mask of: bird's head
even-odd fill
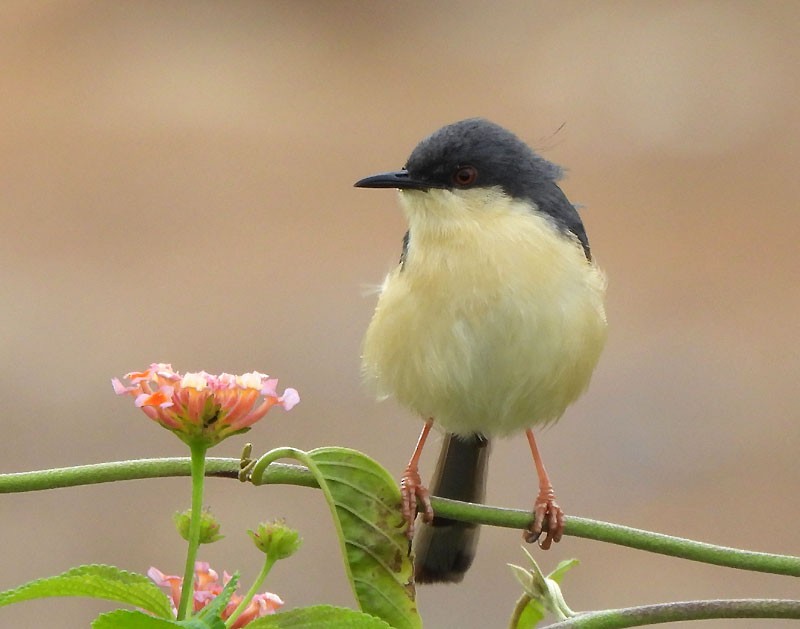
[[[562,175],[561,168],[538,155],[513,133],[494,123],[481,118],[471,118],[445,126],[422,140],[415,148],[402,169],[378,174],[359,180],[354,186],[365,188],[398,188],[413,229],[413,222],[434,220],[435,216],[447,220],[459,220],[467,212],[539,211],[551,217],[560,228],[571,233],[581,241],[588,256],[588,245],[580,218],[557,184]]]

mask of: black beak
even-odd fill
[[[364,188],[388,188],[405,189],[426,190],[436,186],[429,183],[411,178],[407,170],[403,169],[398,171],[388,172],[378,174],[367,177],[356,182],[353,186]]]

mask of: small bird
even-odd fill
[[[563,517],[531,429],[555,422],[586,388],[606,340],[605,277],[593,261],[582,220],[557,183],[563,174],[559,167],[542,158],[511,132],[485,119],[473,118],[447,125],[420,141],[401,170],[369,176],[354,185],[363,188],[396,188],[408,223],[399,264],[385,279],[363,345],[362,370],[380,397],[392,397],[426,421],[401,482],[402,506],[411,539],[419,500],[422,522],[414,541],[416,582],[460,582],[472,562],[478,538],[478,526],[433,516],[428,490],[421,482],[417,464],[433,423],[446,431],[431,489],[432,495],[470,502],[483,501],[490,439],[526,432],[540,484],[531,526],[523,535],[528,542],[538,541],[544,550],[563,536]]]

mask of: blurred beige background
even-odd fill
[[[290,415],[277,410],[248,435],[260,452],[276,445],[346,445],[366,451],[398,475],[409,456],[421,424],[390,402],[377,405],[359,386],[359,343],[375,302],[367,292],[397,260],[404,224],[392,193],[352,189],[357,178],[401,165],[418,140],[445,123],[480,114],[509,127],[569,172],[562,187],[582,211],[596,258],[609,274],[610,340],[589,392],[540,443],[566,512],[733,546],[799,555],[800,414],[796,398],[800,373],[797,248],[800,237],[800,39],[800,4],[793,2],[164,2],[4,1],[0,7],[0,277],[2,341],[0,472],[185,453],[181,443],[112,393],[109,378],[161,360],[183,371],[266,371],[300,390],[303,401]],[[103,562],[142,572],[154,564],[169,574],[181,571],[183,551],[169,519],[190,500],[185,479],[169,479],[2,496],[3,589],[84,562]],[[226,539],[201,552],[216,567],[254,577],[261,561],[243,532],[260,519],[285,516],[306,537],[302,553],[277,568],[268,584],[291,607],[313,603],[352,604],[322,497],[311,490],[292,487],[253,488],[212,479],[206,501],[222,520]],[[548,554],[536,553],[546,571],[565,557],[581,558],[566,582],[567,601],[578,610],[695,598],[798,597],[797,582],[785,577],[741,573],[569,538]],[[503,627],[519,591],[506,562],[523,562],[517,531],[486,529],[474,568],[461,586],[421,588],[418,601],[427,627]],[[523,439],[497,444],[488,492],[492,504],[528,508],[536,483]],[[70,600],[34,602],[0,610],[2,627],[84,627],[104,605]],[[213,454],[236,457],[244,439],[230,439]],[[785,626],[778,621],[744,621],[736,626]],[[424,461],[430,472],[435,446]]]

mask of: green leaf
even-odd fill
[[[315,449],[307,453],[294,448],[281,447],[264,454],[249,470],[249,476],[254,484],[258,485],[267,467],[273,462],[283,458],[292,458],[305,464],[313,475],[329,504],[345,561],[346,573],[361,610],[384,620],[396,629],[418,629],[422,623],[416,608],[413,573],[400,505],[401,501],[398,485],[389,473],[377,463],[365,455],[352,449],[332,447]]]
[[[534,586],[534,572],[513,564],[507,564],[515,577],[522,586],[524,591],[532,594]]]
[[[380,619],[365,613],[346,608],[322,605],[295,609],[287,612],[281,612],[255,620],[247,625],[248,629],[319,629],[323,627],[334,627],[338,629],[391,629],[391,625]]]
[[[146,576],[121,570],[112,566],[100,565],[87,565],[74,568],[60,575],[36,580],[10,590],[0,593],[0,606],[39,598],[69,596],[82,596],[115,601],[135,606],[150,612],[161,618],[172,618],[173,614],[168,597]]]
[[[532,567],[527,569],[512,564],[508,564],[514,575],[523,587],[524,593],[517,603],[512,621],[512,629],[532,629],[544,618],[549,610],[562,620],[575,614],[567,605],[558,585],[567,571],[580,563],[577,559],[562,560],[553,571],[545,577],[538,565],[529,552],[524,547],[523,550],[529,559]]]
[[[546,576],[560,584],[566,572],[580,563],[579,559],[570,559],[562,560],[551,573]]]
[[[183,624],[173,620],[168,620],[151,616],[143,612],[127,610],[117,610],[112,612],[103,614],[94,620],[91,625],[92,629],[175,629]]]
[[[117,610],[100,616],[91,625],[92,629],[174,629],[178,628],[185,629],[225,629],[225,622],[218,617],[201,618],[197,616],[183,621],[159,619],[140,611],[122,610]]]
[[[513,629],[531,629],[537,626],[538,623],[543,620],[546,614],[544,607],[538,600],[530,599],[528,603],[519,617]]]
[[[225,621],[224,621],[218,616],[195,616],[191,618],[177,623],[180,628],[187,629],[226,629]]]
[[[383,467],[362,453],[347,448],[327,447],[310,451],[307,455],[313,463],[312,468],[331,508],[346,561],[347,572],[361,610],[386,621],[393,627],[400,629],[413,629],[423,626],[416,607],[412,565],[409,555],[409,545],[400,508],[401,499],[397,482]]]

